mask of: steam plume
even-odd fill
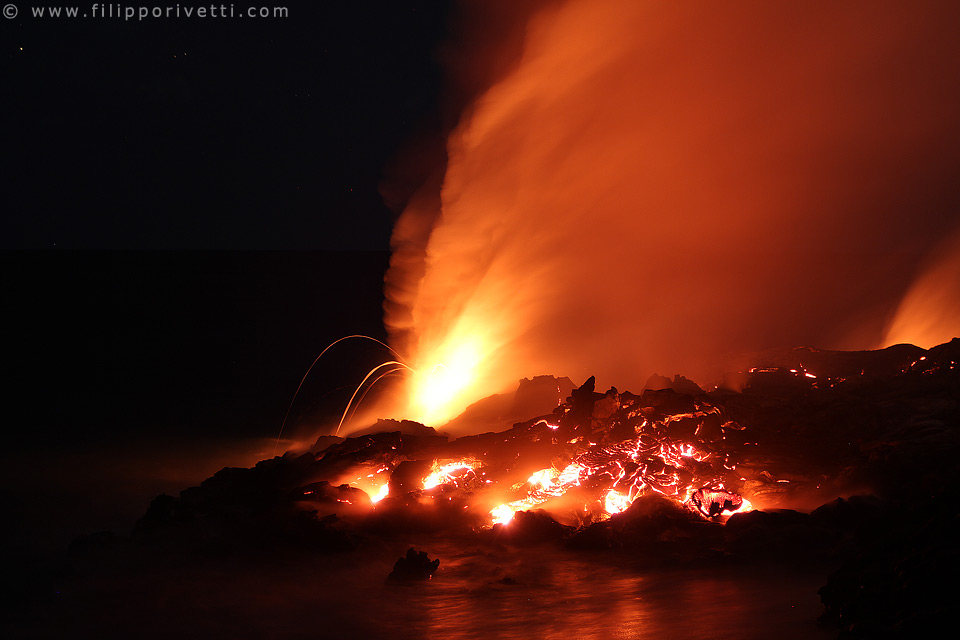
[[[752,349],[809,344],[826,348],[869,348],[883,340],[884,322],[903,293],[918,262],[950,224],[959,199],[956,185],[960,56],[954,40],[960,5],[946,3],[804,2],[658,2],[571,0],[531,18],[523,54],[516,68],[478,99],[449,138],[447,168],[439,198],[427,188],[407,207],[394,232],[395,255],[387,280],[387,322],[393,341],[420,371],[407,415],[436,423],[455,414],[471,401],[516,384],[518,378],[547,373],[639,389],[650,374],[680,372],[705,381]]]
[[[909,343],[928,348],[950,341],[953,337],[960,337],[960,228],[931,256],[930,263],[920,275],[900,305],[884,340],[885,346],[900,343]]]

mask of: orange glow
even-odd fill
[[[385,318],[392,344],[419,373],[409,377],[404,406],[391,412],[439,426],[480,398],[512,388],[518,379],[543,374],[598,378],[639,390],[651,373],[680,372],[702,382],[730,369],[729,358],[773,345],[815,344],[822,348],[866,348],[881,339],[883,330],[871,312],[871,327],[859,329],[865,310],[892,310],[912,269],[946,222],[917,227],[917,209],[948,210],[956,200],[948,161],[960,146],[956,73],[960,60],[952,25],[960,23],[958,3],[884,3],[774,3],[756,0],[728,3],[569,0],[550,4],[529,22],[523,54],[511,70],[473,103],[447,141],[448,160],[439,198],[418,193],[395,225]]]
[[[537,471],[528,478],[527,483],[531,485],[537,489],[545,491],[555,487],[556,473],[554,469],[549,468]]]
[[[386,484],[381,485],[377,493],[371,496],[371,500],[374,504],[384,499],[389,493],[389,483],[384,483]]]
[[[429,490],[441,485],[451,483],[455,483],[460,479],[473,473],[476,462],[463,460],[442,465],[435,463],[431,472],[423,481],[423,490]]]
[[[949,341],[955,337],[960,337],[960,228],[953,235],[944,242],[904,298],[888,330],[883,346],[909,342],[926,349]]]
[[[501,504],[490,511],[493,524],[506,524],[512,520],[515,512],[515,510],[510,508],[507,504]]]
[[[563,469],[560,473],[558,479],[560,484],[565,485],[579,485],[581,476],[585,470],[583,466],[573,463]]]
[[[609,514],[614,514],[619,513],[627,509],[632,502],[627,495],[625,496],[613,490],[609,490],[606,495],[604,502],[604,510]]]
[[[752,509],[748,501],[736,502],[743,497],[733,492],[722,496],[717,505],[729,498],[732,503],[742,507],[720,507],[719,513],[713,511],[710,502],[703,503],[704,497],[715,501],[716,490],[725,491],[720,476],[727,471],[734,471],[722,454],[698,451],[694,445],[641,434],[633,440],[623,441],[607,447],[593,444],[562,470],[547,468],[536,471],[526,480],[524,497],[498,506],[490,512],[493,523],[507,523],[516,511],[528,509],[564,495],[573,488],[585,484],[600,491],[603,513],[610,515],[623,512],[640,496],[657,493],[686,506],[705,517],[712,517],[733,511]],[[680,418],[703,418],[713,413],[714,408],[700,405],[693,413],[668,416],[662,419],[660,428]],[[645,420],[644,426],[656,433],[656,426]]]
[[[492,520],[492,524],[505,524],[511,521],[517,511],[527,510],[545,501],[547,498],[541,495],[534,494],[522,499],[499,505],[490,511]]]
[[[412,403],[410,416],[415,420],[428,424],[440,424],[454,417],[465,405],[462,397],[475,382],[475,371],[482,361],[484,352],[483,343],[476,337],[468,338],[459,336],[439,351],[429,355],[425,361],[419,363],[419,374],[410,380],[413,387],[411,391]]]

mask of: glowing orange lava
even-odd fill
[[[387,483],[380,486],[380,487],[375,494],[371,495],[371,500],[374,504],[384,499],[389,493],[389,483]]]
[[[431,473],[423,479],[422,485],[424,490],[429,490],[442,485],[451,483],[455,484],[466,477],[475,475],[474,467],[478,464],[474,461],[461,460],[440,465],[435,462]]]

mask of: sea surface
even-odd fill
[[[57,595],[12,629],[14,634],[30,637],[335,638],[462,639],[481,638],[607,639],[612,638],[828,638],[832,634],[815,626],[822,608],[815,590],[826,580],[822,568],[807,570],[777,566],[750,567],[734,566],[643,570],[626,556],[580,554],[553,547],[508,548],[497,545],[473,545],[433,539],[416,546],[441,560],[440,568],[431,581],[397,585],[384,580],[407,542],[368,545],[357,552],[332,556],[284,554],[185,562],[181,559],[146,569],[132,557],[86,570],[84,579],[66,580]]]

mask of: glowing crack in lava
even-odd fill
[[[467,478],[476,476],[475,467],[479,466],[475,460],[462,460],[441,465],[435,462],[432,471],[428,476],[424,478],[422,485],[424,490],[430,490],[444,484],[457,484]]]
[[[919,260],[953,223],[946,216],[919,222],[916,210],[953,210],[957,201],[953,173],[960,136],[955,79],[960,57],[951,26],[960,22],[957,3],[887,4],[881,10],[864,3],[815,2],[792,8],[759,0],[725,3],[569,0],[547,4],[529,23],[520,59],[469,107],[447,140],[447,161],[441,191],[414,195],[393,230],[391,266],[386,278],[385,320],[392,345],[419,374],[408,376],[404,405],[380,412],[440,426],[480,398],[505,391],[522,378],[548,373],[581,378],[593,373],[637,390],[653,372],[679,372],[705,383],[726,370],[732,357],[776,345],[814,344],[825,349],[868,349],[883,340],[882,318],[893,311]]]
[[[539,505],[554,497],[560,497],[573,488],[590,484],[603,494],[602,503],[604,512],[609,515],[625,511],[639,496],[654,492],[671,498],[708,518],[750,507],[738,493],[725,490],[715,466],[703,464],[715,454],[700,454],[692,444],[670,442],[652,435],[645,421],[641,427],[646,431],[635,439],[604,447],[594,444],[561,471],[551,468],[537,471],[527,480],[528,492],[524,498],[496,506],[490,513],[495,523],[508,523],[516,511]]]
[[[458,457],[436,456],[426,459],[386,457],[395,459],[384,467],[396,470],[405,465],[396,486],[402,493],[393,504],[451,505],[455,508],[483,510],[486,526],[510,523],[517,512],[542,508],[553,514],[578,513],[581,522],[600,520],[628,510],[639,497],[659,495],[706,519],[752,508],[740,494],[735,450],[727,446],[727,436],[742,429],[736,424],[724,421],[721,410],[706,399],[662,391],[637,396],[612,389],[605,394],[595,393],[591,378],[548,418],[535,418],[503,432],[473,436],[437,445],[472,454]],[[553,467],[529,468],[534,462],[550,457]],[[410,478],[410,472],[427,467],[422,476]],[[513,482],[519,473],[526,480]],[[364,450],[373,442],[359,443]]]

